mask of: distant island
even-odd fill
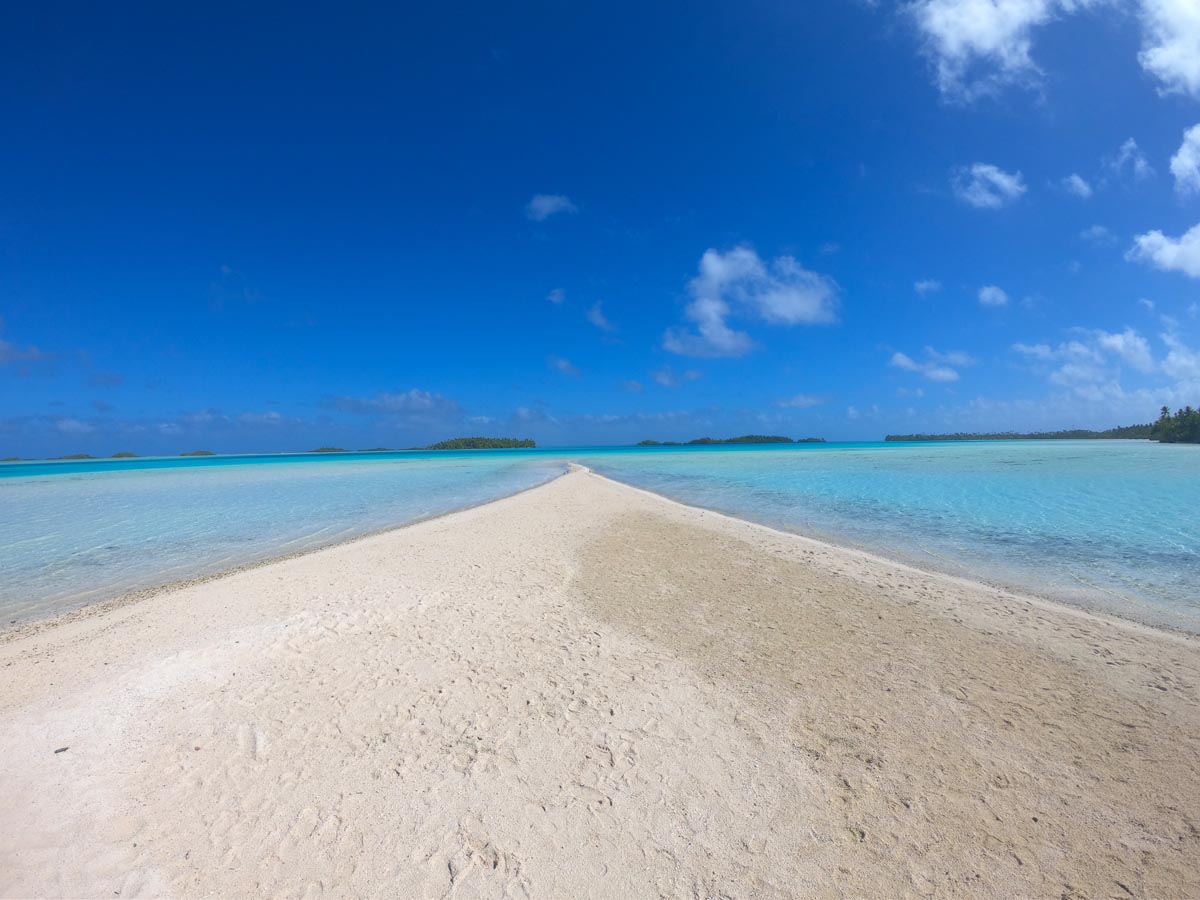
[[[1200,443],[1200,410],[1194,409],[1189,405],[1172,415],[1168,407],[1162,407],[1159,418],[1151,428],[1151,438],[1164,443]]]
[[[443,441],[415,449],[428,450],[466,450],[489,449],[531,449],[536,447],[536,442],[530,439],[475,437],[461,437]]]
[[[212,456],[216,455],[213,451],[203,450],[195,450],[193,451],[184,452],[179,455],[182,457],[195,457]]]
[[[1163,443],[1200,443],[1200,411],[1188,405],[1172,414],[1169,407],[1163,406],[1157,421],[1152,424],[1125,426],[1099,431],[1080,429],[1028,433],[1006,432],[936,434],[886,435],[885,442],[924,441],[1046,440],[1111,439],[1140,439],[1157,441]]]
[[[111,458],[116,459],[122,459],[137,458],[137,454],[131,452],[123,451],[114,454]]]
[[[344,448],[329,446],[323,446],[310,451],[312,453],[343,453],[348,452]]]
[[[646,440],[638,442],[636,446],[674,446],[697,445],[737,444],[766,444],[789,443],[825,443],[825,438],[812,437],[800,439],[793,439],[787,436],[771,435],[745,435],[741,436],[722,439],[707,437],[700,438],[685,442]]]
[[[96,458],[88,454],[84,454],[71,454],[58,457],[57,459],[62,461],[81,460],[91,460]]]
[[[938,441],[1037,440],[1110,439],[1151,439],[1154,426],[1147,424],[1119,427],[1102,431],[1079,429],[1028,433],[1006,432],[931,434],[886,435],[885,442]]]

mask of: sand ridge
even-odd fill
[[[0,822],[0,895],[560,896],[1200,896],[1200,648],[1195,640],[1129,627],[696,510],[576,470],[554,482],[493,504],[173,591],[0,645],[1,791],[10,809]]]

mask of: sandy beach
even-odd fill
[[[547,485],[481,507],[10,634],[0,644],[0,896],[782,897],[1200,897],[1200,641],[976,585],[674,503],[577,469]]]

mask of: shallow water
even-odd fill
[[[439,454],[383,453],[0,464],[0,624],[51,615],[107,596],[313,547],[479,503],[543,482],[576,460],[603,474],[689,503],[865,549],[897,559],[1156,624],[1200,632],[1200,447],[1112,441],[1058,441],[567,449]]]
[[[23,464],[35,474],[0,479],[0,625],[52,615],[122,593],[321,546],[388,527],[471,506],[547,481],[565,468],[548,457],[336,458],[294,457],[246,458],[167,466],[90,463]]]
[[[921,566],[999,584],[1126,617],[1200,633],[1200,447],[1127,441],[1007,441],[997,442],[841,445],[701,453],[600,455],[582,460],[599,472],[686,502],[869,550]]]

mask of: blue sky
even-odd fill
[[[1200,404],[1200,13],[1194,0],[849,0],[820,4],[490,4],[379,9],[228,4],[35,4],[9,11],[0,41],[0,455],[305,449],[316,445],[407,446],[459,434],[529,435],[544,444],[607,443],[758,432],[873,440],[888,432],[1098,427],[1152,420],[1159,405]]]

